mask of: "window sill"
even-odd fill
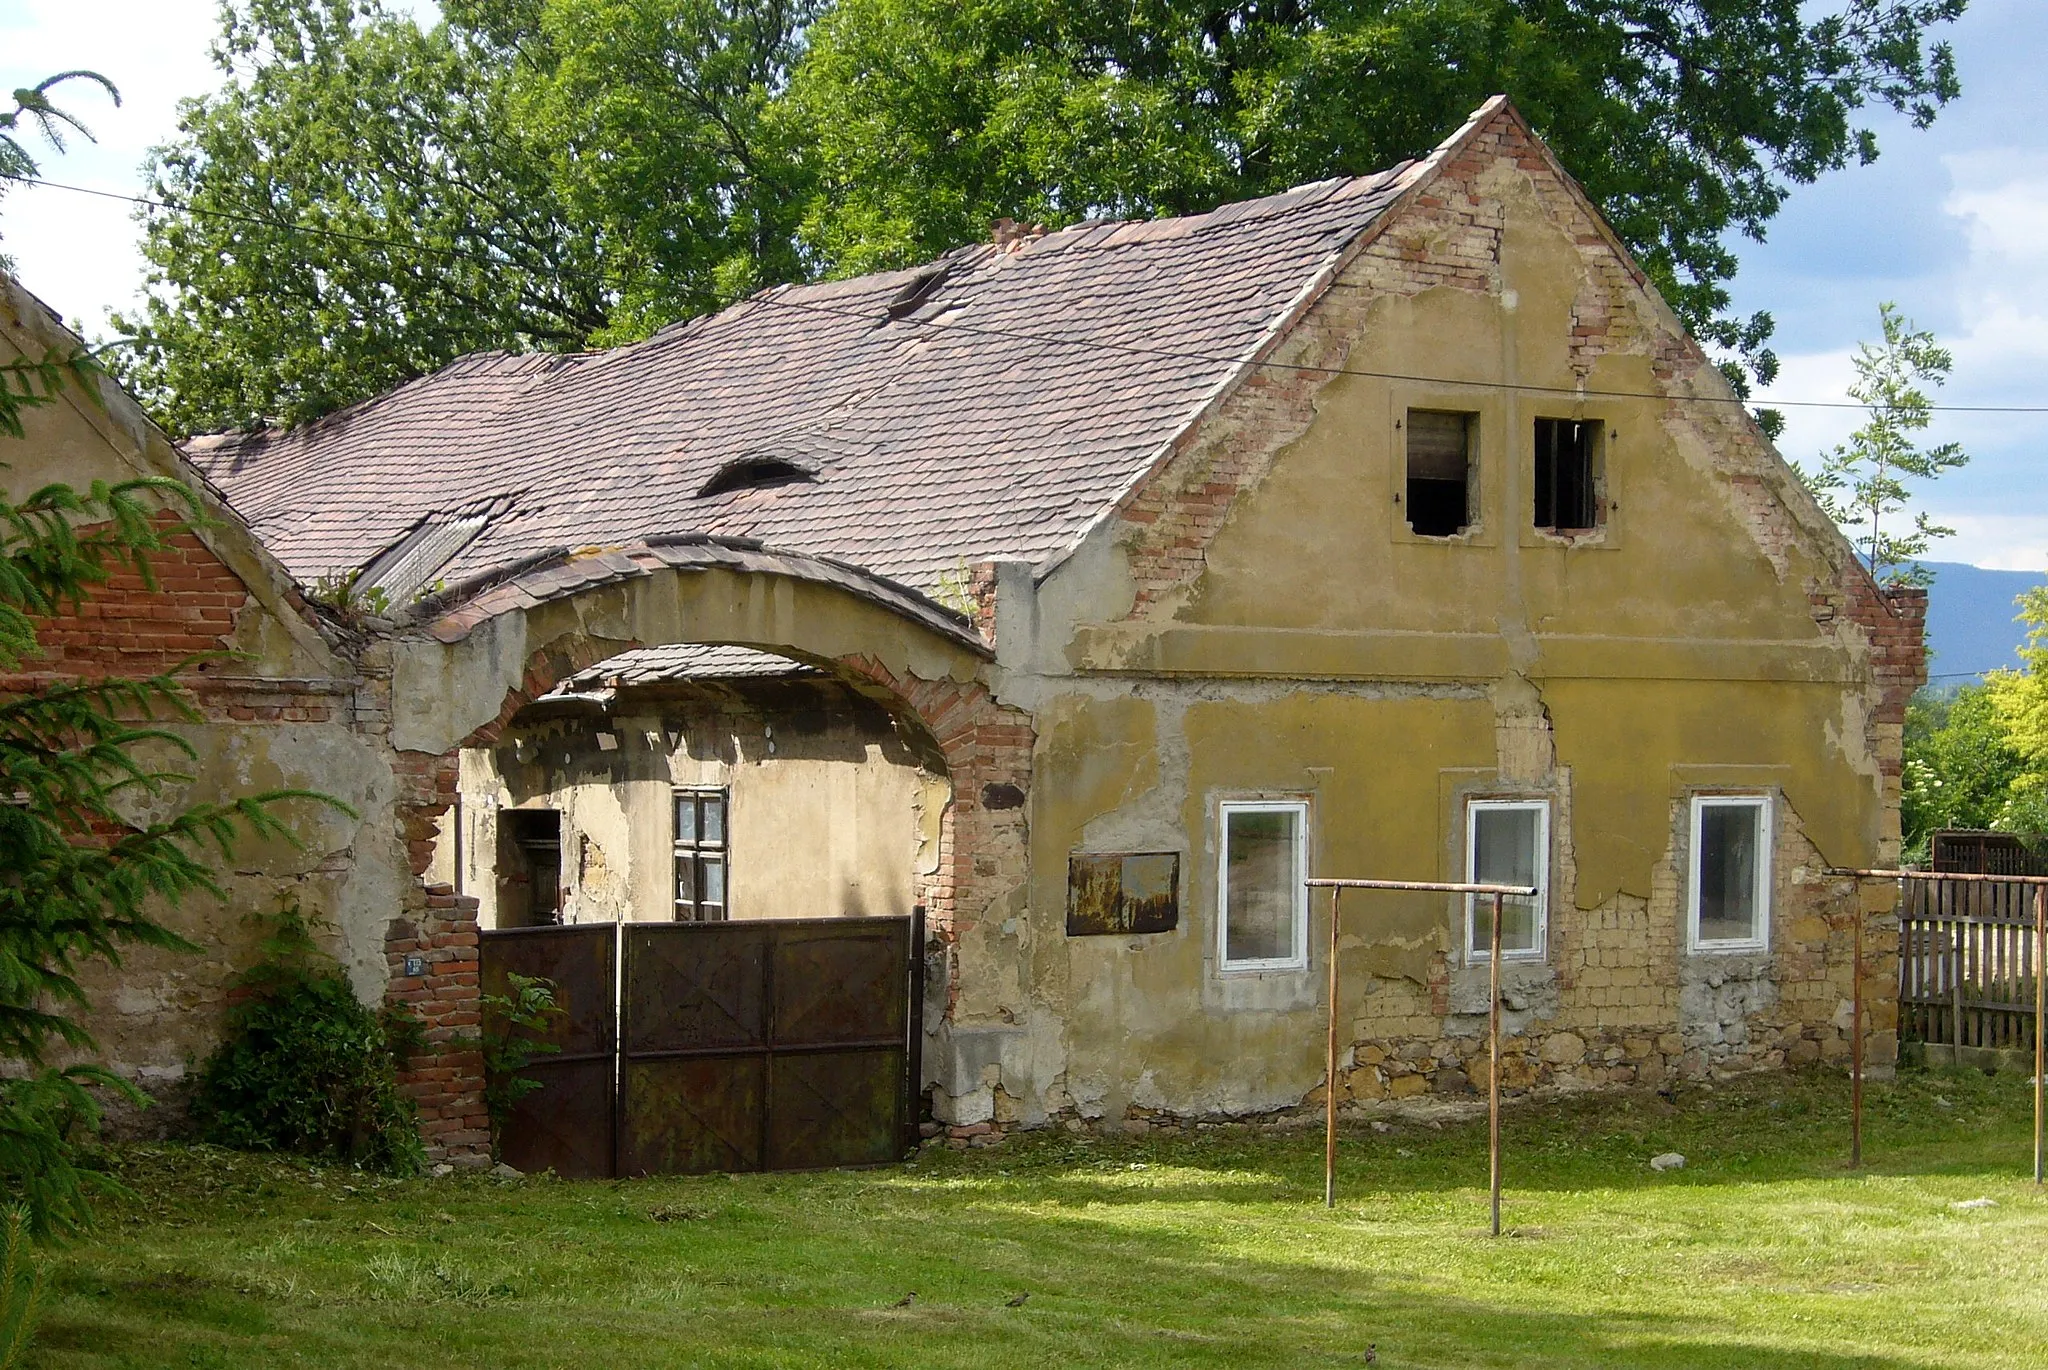
[[[1306,960],[1292,960],[1283,962],[1251,962],[1223,963],[1216,968],[1219,976],[1232,979],[1264,976],[1297,975],[1306,973],[1310,968]]]
[[[1755,955],[1769,952],[1769,943],[1764,940],[1748,940],[1744,941],[1727,941],[1689,942],[1687,948],[1688,955]]]
[[[1544,950],[1520,951],[1503,951],[1501,961],[1503,965],[1541,965],[1547,962],[1547,954]],[[1465,963],[1471,966],[1485,966],[1492,960],[1490,953],[1485,951],[1472,951],[1467,953]]]

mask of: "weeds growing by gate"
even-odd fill
[[[559,1053],[560,1045],[540,1039],[554,1020],[567,1016],[556,1002],[553,982],[549,978],[511,973],[506,979],[510,993],[482,995],[483,1030],[478,1041],[485,1064],[485,1102],[490,1122],[493,1159],[500,1155],[503,1132],[518,1102],[542,1086],[542,1082],[522,1074],[539,1056]]]

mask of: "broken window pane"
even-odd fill
[[[1302,853],[1306,806],[1300,803],[1225,805],[1222,812],[1224,845],[1222,886],[1223,962],[1226,967],[1243,965],[1285,967],[1306,964],[1306,904]]]
[[[1471,522],[1471,440],[1476,416],[1464,413],[1409,409],[1406,420],[1407,446],[1407,478],[1405,500],[1409,525],[1416,534],[1426,536],[1452,536],[1465,530]]]
[[[1694,800],[1693,829],[1694,944],[1763,945],[1768,897],[1768,802],[1760,797],[1699,797]]]
[[[1543,949],[1544,912],[1547,898],[1548,806],[1546,801],[1473,801],[1468,808],[1468,881],[1475,883],[1537,886],[1540,892],[1535,899],[1508,897],[1502,903],[1502,955],[1540,955]],[[1467,897],[1470,956],[1482,960],[1490,955],[1494,898],[1482,894]]]
[[[1535,422],[1534,495],[1534,527],[1556,533],[1589,531],[1599,526],[1599,507],[1596,465],[1601,424],[1597,421],[1538,418]]]

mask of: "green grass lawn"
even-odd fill
[[[130,1147],[117,1158],[135,1199],[105,1203],[96,1235],[57,1253],[39,1349],[45,1366],[610,1367],[752,1366],[1057,1367],[1072,1365],[1319,1366],[1383,1366],[2048,1367],[2048,1203],[2030,1183],[2031,1092],[2025,1080],[1917,1072],[1870,1091],[1866,1171],[1845,1171],[1847,1087],[1838,1076],[1768,1077],[1679,1093],[1527,1105],[1508,1112],[1508,1237],[1485,1235],[1485,1120],[1345,1134],[1337,1210],[1321,1207],[1321,1134],[1227,1129],[1115,1142],[1049,1132],[969,1154],[928,1148],[914,1164],[874,1171],[574,1183],[465,1177],[387,1181],[341,1169],[202,1149]],[[1688,1157],[1683,1171],[1652,1173],[1646,1159],[1672,1149]]]

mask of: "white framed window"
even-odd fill
[[[1308,805],[1305,801],[1225,801],[1219,807],[1218,925],[1219,963],[1223,970],[1300,970],[1308,965],[1307,831]]]
[[[1768,944],[1771,879],[1772,808],[1769,796],[1753,795],[1696,795],[1691,799],[1688,898],[1688,948],[1695,950],[1765,950]]]
[[[1533,899],[1510,897],[1502,901],[1502,959],[1541,960],[1545,953],[1547,931],[1549,831],[1550,804],[1547,800],[1476,799],[1467,802],[1465,878],[1467,882],[1533,886],[1540,892]],[[1493,896],[1466,895],[1466,944],[1468,960],[1486,961],[1491,953]]]

